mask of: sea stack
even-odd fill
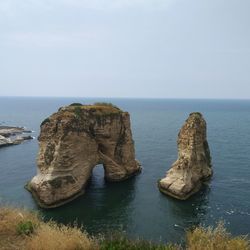
[[[105,178],[109,181],[122,181],[140,172],[141,168],[139,162],[135,160],[135,153],[130,124],[130,116],[128,112],[124,112],[113,104],[97,103],[93,105],[83,105],[76,103],[66,107],[60,108],[58,112],[53,114],[42,122],[40,135],[38,139],[40,147],[37,160],[38,172],[36,176],[28,183],[27,188],[33,195],[40,206],[46,208],[57,207],[70,201],[83,194],[94,167],[99,164],[103,164],[105,172]]]
[[[201,187],[203,182],[209,179],[212,175],[211,160],[209,146],[207,141],[206,130],[206,122],[201,114],[197,112],[190,114],[188,118],[178,134],[178,158],[167,172],[166,177],[160,180],[158,184],[160,191],[165,194],[181,200],[185,200],[195,193],[199,191]]]

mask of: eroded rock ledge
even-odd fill
[[[6,126],[1,125],[0,128],[0,147],[15,145],[20,144],[24,141],[27,140],[33,139],[34,138],[30,135],[27,134],[33,132],[28,130],[27,131],[24,127],[20,127]]]
[[[135,159],[134,145],[130,125],[130,118],[129,114],[110,104],[102,104],[88,105],[74,104],[59,109],[59,111],[43,121],[41,125],[41,132],[39,138],[39,142],[40,148],[37,161],[38,169],[38,173],[27,186],[40,205],[47,208],[59,206],[70,201],[83,193],[94,167],[99,164],[103,164],[105,172],[105,178],[110,181],[122,181],[137,173],[141,170],[140,164]]]
[[[178,158],[176,162],[171,166],[170,170],[166,173],[166,177],[160,180],[158,184],[160,191],[168,195],[178,199],[184,200],[188,198],[195,193],[200,189],[203,182],[209,178],[212,174],[211,161],[210,152],[206,136],[206,123],[204,119],[200,113],[191,113],[183,126],[180,131],[178,137]]]

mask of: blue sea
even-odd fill
[[[39,209],[29,193],[24,188],[25,183],[31,179],[36,173],[36,158],[38,151],[38,143],[35,139],[16,146],[0,148],[0,204],[4,204],[32,209],[39,210],[46,220],[52,219],[65,224],[76,222],[83,225],[88,232],[94,235],[111,231],[124,231],[132,238],[141,238],[156,241],[184,242],[185,230],[197,225],[215,225],[219,221],[224,221],[226,227],[233,235],[246,234],[250,233],[250,101],[244,100],[187,100],[165,99],[134,99],[84,98],[42,98],[0,97],[0,124],[22,126],[34,131],[33,135],[37,138],[42,120],[57,111],[59,107],[75,102],[88,103],[103,101],[111,102],[130,113],[132,126],[133,137],[135,141],[136,157],[142,164],[143,170],[140,175],[120,183],[108,183],[104,181],[103,166],[95,166],[93,173],[93,177],[85,195],[64,206],[49,210]],[[186,201],[179,201],[163,195],[158,191],[157,184],[158,179],[162,178],[171,165],[177,158],[177,147],[176,142],[178,132],[190,112],[198,111],[202,113],[207,122],[208,134],[208,140],[211,152],[214,175],[208,186],[203,187],[201,191]]]

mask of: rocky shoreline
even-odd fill
[[[7,126],[0,126],[0,147],[15,145],[21,144],[24,141],[33,139],[33,138],[30,134],[33,132],[23,127]]]

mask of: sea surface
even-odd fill
[[[36,158],[38,150],[38,143],[36,139],[27,141],[20,145],[0,148],[0,204],[5,204],[39,210],[46,220],[52,219],[65,224],[76,222],[83,225],[88,232],[94,235],[111,231],[125,231],[130,237],[158,241],[183,242],[185,230],[197,225],[214,225],[221,220],[233,235],[246,234],[250,233],[250,101],[238,100],[189,100],[153,99],[56,98],[32,98],[0,97],[0,124],[23,126],[35,131],[32,135],[37,138],[42,120],[57,111],[59,107],[75,102],[90,103],[101,101],[111,102],[130,113],[132,126],[133,137],[135,141],[136,157],[142,164],[143,170],[140,175],[120,183],[108,183],[104,181],[103,167],[98,165],[94,168],[92,180],[85,194],[72,202],[59,208],[49,210],[39,209],[29,193],[24,188],[25,183],[31,179],[36,173]],[[157,187],[157,181],[164,176],[166,172],[177,157],[177,147],[176,143],[178,131],[190,113],[196,111],[202,112],[207,122],[208,132],[208,140],[211,151],[214,175],[210,183],[204,187],[201,191],[186,201],[180,201],[167,197],[160,193]]]

